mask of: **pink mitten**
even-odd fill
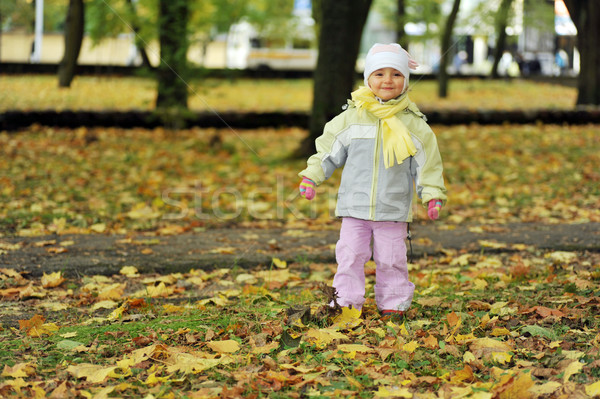
[[[431,220],[437,220],[439,217],[443,202],[438,199],[434,199],[429,201],[428,206],[428,215]]]
[[[315,188],[315,183],[311,180],[305,177],[303,177],[303,179],[299,186],[300,195],[308,200],[312,200],[315,196],[316,195]]]

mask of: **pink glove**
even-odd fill
[[[438,199],[434,199],[429,201],[428,206],[428,215],[431,220],[437,220],[439,217],[443,202]]]
[[[315,196],[316,195],[315,188],[315,183],[311,180],[305,177],[303,177],[303,179],[299,186],[300,195],[308,200],[312,200]]]

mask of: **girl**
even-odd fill
[[[411,204],[415,185],[418,197],[428,209],[428,216],[433,220],[438,218],[446,197],[442,162],[435,135],[416,105],[409,100],[407,92],[410,73],[417,65],[400,45],[376,43],[369,51],[365,60],[364,86],[353,92],[345,110],[325,125],[324,132],[316,141],[317,153],[308,159],[306,169],[301,172],[300,194],[310,201],[315,195],[315,188],[331,176],[335,169],[343,166],[335,214],[342,219],[340,237],[336,247],[337,270],[333,282],[340,306],[352,306],[360,310],[365,301],[365,282],[364,265],[372,256],[377,266],[376,272],[375,297],[377,305],[383,316],[403,316],[411,305],[415,286],[409,281],[405,240],[407,236],[408,223],[412,220]]]

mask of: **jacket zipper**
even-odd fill
[[[380,159],[380,150],[379,152],[381,138],[382,126],[381,127],[382,122],[380,119],[378,122],[378,126],[375,140],[376,140],[375,144],[374,165],[372,177],[372,183],[370,201],[370,211],[369,220],[375,220],[375,211],[376,197],[378,176]]]

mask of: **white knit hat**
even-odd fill
[[[369,76],[375,71],[383,68],[390,67],[395,69],[401,72],[405,79],[403,91],[408,87],[409,78],[411,69],[415,70],[418,65],[402,47],[398,43],[384,44],[376,43],[369,50],[365,59],[364,80],[365,86],[369,88],[368,80]]]

